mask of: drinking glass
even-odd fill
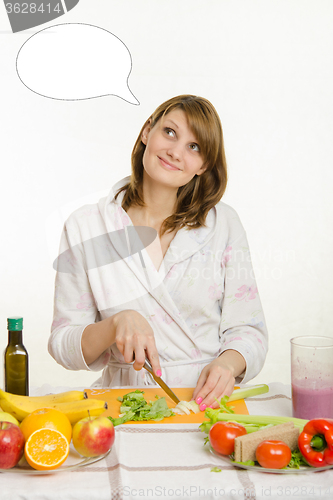
[[[291,375],[293,416],[297,418],[309,419],[318,418],[333,418],[333,338],[321,336],[301,336],[291,339]]]

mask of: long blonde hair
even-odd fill
[[[118,190],[116,198],[121,191],[125,190],[122,206],[125,211],[132,205],[145,206],[143,195],[143,155],[146,147],[142,141],[142,134],[147,125],[152,129],[160,119],[173,110],[180,109],[186,114],[188,125],[198,141],[206,170],[199,176],[195,176],[185,185],[178,188],[175,213],[165,219],[161,227],[160,236],[169,231],[177,230],[182,227],[187,226],[192,229],[204,226],[207,214],[211,208],[215,206],[222,197],[225,191],[227,183],[227,171],[222,128],[220,119],[213,105],[206,99],[192,95],[181,95],[170,99],[160,105],[146,121],[141,130],[134,146],[131,157],[132,171],[130,182]]]

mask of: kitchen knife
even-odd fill
[[[154,374],[153,371],[152,367],[147,357],[143,366],[151,375],[156,382],[166,393],[177,405],[180,401],[176,395],[174,393],[162,379]]]

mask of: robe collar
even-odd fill
[[[206,246],[209,241],[213,236],[215,232],[217,223],[217,212],[215,207],[208,212],[204,226],[197,229],[189,229],[185,227],[181,228],[176,234],[170,244],[163,261],[165,274],[167,274],[173,265],[186,260]],[[130,182],[131,177],[127,176],[113,186],[107,198],[102,200],[104,207],[102,213],[108,212],[113,214],[112,218],[114,220],[111,228],[113,232],[116,229],[123,229],[129,226],[134,226],[126,212],[121,207],[124,195],[124,191],[120,193],[115,200],[116,192],[125,185]],[[109,231],[109,226],[106,225]]]

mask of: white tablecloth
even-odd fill
[[[116,427],[116,440],[111,453],[102,461],[74,471],[40,476],[31,476],[8,473],[0,473],[0,500],[83,500],[162,499],[224,499],[251,500],[289,497],[296,500],[333,498],[333,470],[298,474],[273,474],[240,469],[222,461],[210,453],[208,445],[204,446],[205,435],[198,428],[197,424],[179,425],[173,424],[127,425]],[[272,383],[268,394],[248,399],[247,404],[250,414],[258,414],[291,416],[290,387],[277,383]],[[34,394],[43,394],[68,389],[43,386]],[[212,467],[219,467],[222,472],[211,472]]]

